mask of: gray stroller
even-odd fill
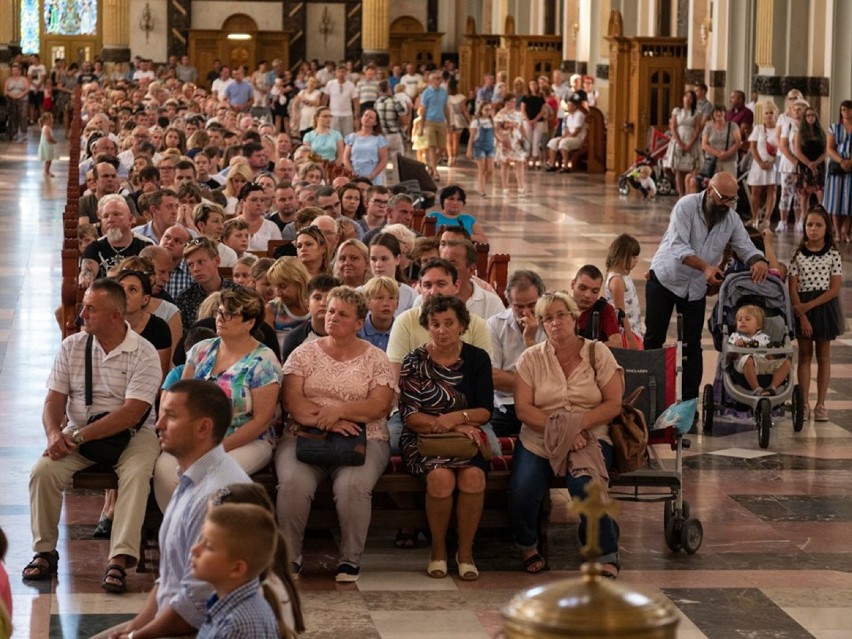
[[[771,275],[760,283],[753,282],[749,271],[727,274],[721,286],[718,299],[708,324],[716,349],[719,353],[715,383],[704,386],[702,412],[705,432],[711,432],[716,414],[732,416],[745,410],[753,415],[761,448],[768,448],[773,416],[779,416],[789,409],[793,419],[794,432],[800,432],[804,423],[804,402],[802,390],[799,385],[794,383],[795,353],[792,344],[795,326],[787,285],[780,279]],[[791,372],[773,396],[756,396],[749,388],[743,376],[734,370],[731,356],[757,354],[788,358],[791,362]],[[728,343],[728,336],[735,326],[736,311],[745,304],[759,305],[766,314],[763,331],[769,335],[771,346],[754,348],[738,347]],[[766,382],[758,377],[762,385]]]

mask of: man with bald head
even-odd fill
[[[164,231],[158,244],[168,252],[172,260],[171,272],[165,290],[175,299],[194,282],[184,259],[183,250],[192,237],[186,226],[175,224]]]
[[[759,282],[766,278],[769,264],[762,252],[752,243],[735,208],[738,192],[736,178],[728,172],[720,172],[713,177],[704,191],[682,197],[675,205],[671,215],[669,226],[652,260],[649,279],[646,284],[646,330],[644,341],[644,349],[660,348],[665,342],[672,313],[675,308],[683,316],[684,360],[683,399],[697,398],[702,374],[701,334],[704,320],[707,285],[722,282],[723,274],[717,266],[729,242],[734,251],[750,268],[753,280]]]
[[[85,250],[82,257],[80,276],[80,285],[87,286],[97,278],[106,276],[108,270],[128,257],[138,255],[142,249],[150,244],[149,240],[134,235],[131,230],[133,221],[130,210],[124,197],[118,194],[108,194],[99,200],[97,214],[101,221],[101,228],[104,233],[103,237],[91,243]]]
[[[97,223],[97,213],[100,201],[107,195],[118,193],[120,182],[118,174],[119,161],[113,156],[98,156],[93,167],[93,176],[95,180],[95,191],[79,198],[79,209],[80,223]],[[122,196],[125,200],[132,217],[136,218],[138,214],[135,202],[129,197]]]
[[[295,165],[293,160],[285,157],[286,158],[279,158],[275,163],[274,170],[273,172],[276,179],[280,182],[292,182],[296,172]]]

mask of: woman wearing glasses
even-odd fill
[[[545,568],[545,559],[540,553],[537,528],[540,505],[554,475],[564,476],[572,499],[584,500],[586,485],[596,479],[605,490],[608,480],[608,469],[613,464],[613,450],[608,424],[619,413],[624,389],[623,374],[609,348],[577,336],[577,321],[581,312],[569,293],[558,292],[544,294],[536,303],[535,316],[547,335],[547,340],[524,351],[516,363],[515,390],[515,408],[522,425],[513,456],[513,469],[508,492],[510,517],[513,522],[515,542],[521,548],[523,570],[536,574]],[[601,573],[614,580],[620,570],[617,531],[612,519],[605,517],[600,521],[599,536]],[[586,520],[581,516],[579,538],[585,540]],[[595,362],[590,362],[590,351],[593,347]]]
[[[275,438],[273,423],[276,418],[282,375],[281,367],[274,352],[254,338],[251,332],[264,321],[264,303],[257,293],[248,289],[241,288],[222,291],[215,321],[217,337],[199,342],[188,353],[182,379],[200,379],[214,381],[230,399],[233,411],[232,421],[223,441],[224,449],[236,459],[247,473],[251,474],[266,466],[271,460]],[[159,507],[164,511],[177,484],[176,461],[173,456],[165,453],[159,457],[154,474],[154,489]]]

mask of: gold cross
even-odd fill
[[[605,502],[600,496],[605,491],[599,482],[591,481],[586,486],[585,490],[587,496],[585,500],[574,499],[569,509],[573,514],[586,517],[586,542],[581,550],[586,560],[593,560],[599,557],[601,553],[599,538],[600,520],[606,515],[613,517],[618,513],[619,505],[616,501],[607,499]]]

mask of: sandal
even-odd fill
[[[455,558],[457,565],[459,578],[464,581],[476,581],[479,577],[479,572],[475,564],[471,563],[460,562],[458,554],[457,552]]]
[[[416,547],[417,537],[417,530],[413,529],[399,529],[393,542],[395,547],[399,549],[412,549]]]
[[[91,536],[96,539],[109,539],[111,535],[112,525],[112,519],[103,516],[99,521]]]
[[[523,560],[522,564],[525,571],[530,574],[536,574],[546,569],[546,561],[540,553],[537,552]],[[541,564],[537,567],[535,566]]]
[[[447,576],[447,563],[446,559],[442,559],[438,560],[429,560],[426,571],[429,577],[439,579]]]
[[[37,581],[47,580],[57,574],[59,556],[58,552],[55,550],[51,552],[36,552],[32,560],[26,565],[22,572],[22,576],[24,580]],[[34,571],[32,574],[27,574],[28,570]]]
[[[604,578],[611,580],[616,580],[620,572],[621,567],[620,563],[617,562],[605,564],[600,567],[600,575]],[[613,568],[615,569],[613,572]]]
[[[126,590],[126,571],[124,567],[117,564],[109,564],[106,569],[101,584],[101,588],[108,592],[116,594],[123,594]]]

